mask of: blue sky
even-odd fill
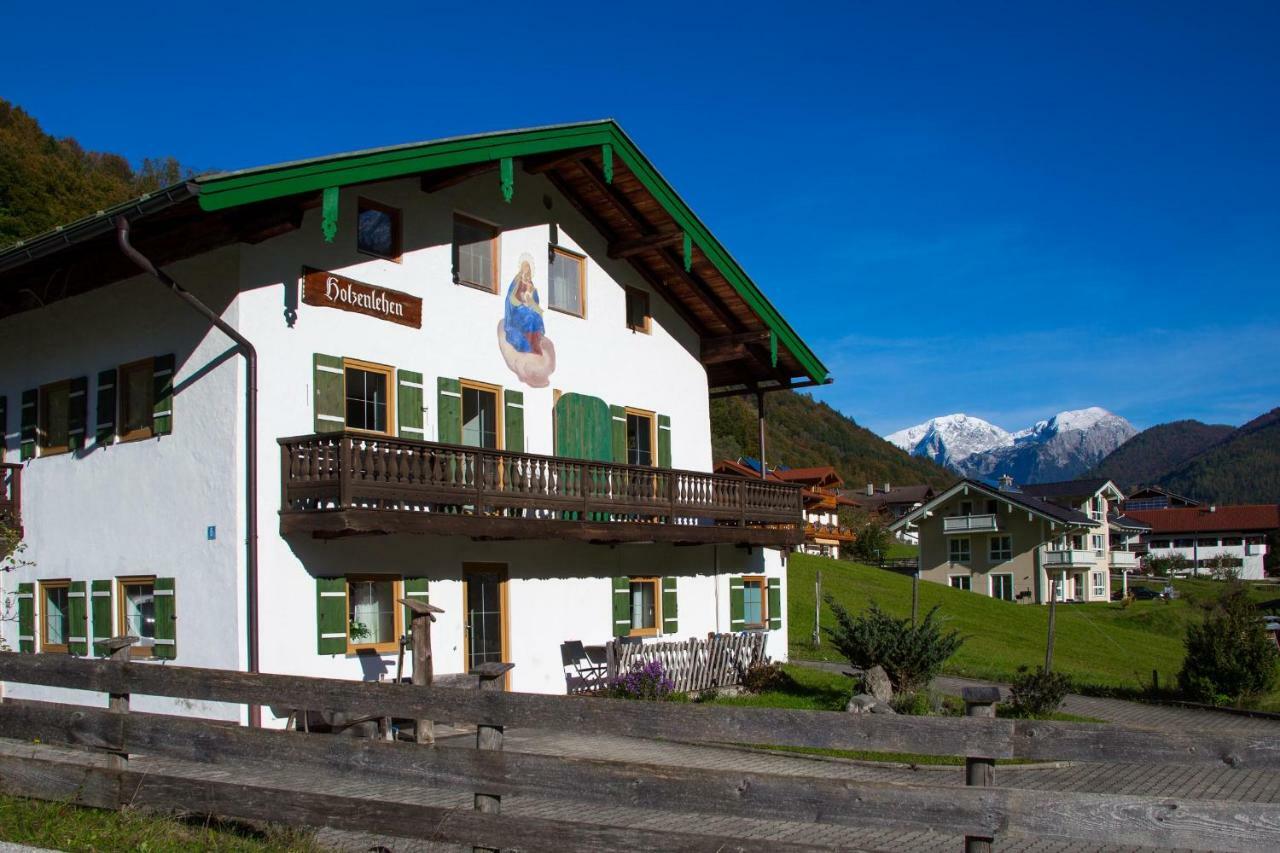
[[[6,50],[0,57],[0,94],[26,107],[53,133],[132,158],[169,154],[196,168],[230,168],[461,133],[611,116],[617,118],[830,366],[837,381],[818,395],[874,430],[885,432],[961,410],[1014,430],[1062,409],[1101,404],[1142,426],[1187,417],[1238,424],[1280,403],[1280,50],[1280,3],[927,3],[811,5],[609,4],[477,4],[259,4],[174,5],[26,4],[5,11]]]

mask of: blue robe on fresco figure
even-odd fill
[[[537,290],[532,281],[532,273],[527,263],[522,263],[520,270],[509,286],[505,305],[504,328],[506,341],[518,352],[542,355],[542,337],[545,332],[543,314]]]

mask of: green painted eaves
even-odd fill
[[[200,207],[209,212],[327,188],[394,178],[452,167],[596,145],[611,145],[614,157],[621,157],[645,187],[691,238],[796,359],[813,382],[825,382],[829,372],[739,265],[613,120],[599,121],[462,137],[358,152],[246,170],[198,177]]]

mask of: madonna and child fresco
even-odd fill
[[[520,256],[518,271],[507,289],[504,304],[504,316],[498,325],[498,342],[500,351],[507,365],[524,384],[537,388],[549,386],[549,378],[555,369],[555,347],[545,335],[543,312],[537,288],[534,283],[534,260],[530,254],[523,252]]]

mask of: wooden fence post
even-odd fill
[[[445,612],[441,608],[410,598],[402,598],[399,602],[412,612],[411,630],[413,647],[413,659],[412,684],[424,686],[433,683],[433,657],[430,624],[437,620],[434,614]],[[417,719],[415,723],[415,742],[419,744],[434,744],[434,722],[429,719]]]
[[[995,717],[996,705],[1000,698],[999,688],[987,686],[963,688],[962,693],[966,708],[966,716],[991,718]],[[994,774],[995,760],[989,757],[967,757],[965,761],[966,786],[983,787],[992,787],[994,783]],[[991,853],[993,837],[973,836],[965,836],[965,853]]]
[[[136,636],[123,635],[110,638],[101,644],[106,649],[110,660],[126,663],[129,659],[129,649],[141,639]],[[130,705],[130,693],[108,693],[108,709],[113,712],[128,714]],[[107,754],[106,766],[109,770],[124,772],[127,768],[128,754],[122,749]],[[126,804],[123,792],[117,787],[116,800],[116,807],[121,808]],[[121,782],[118,777],[117,785]]]
[[[515,667],[513,663],[490,662],[481,665],[470,671],[471,675],[478,676],[478,689],[482,691],[500,691],[504,689],[506,673]],[[477,728],[476,748],[480,750],[493,751],[501,751],[503,745],[504,727],[480,724]],[[476,792],[474,799],[474,809],[479,812],[493,814],[500,814],[500,796]],[[497,848],[474,846],[473,853],[498,853]]]

